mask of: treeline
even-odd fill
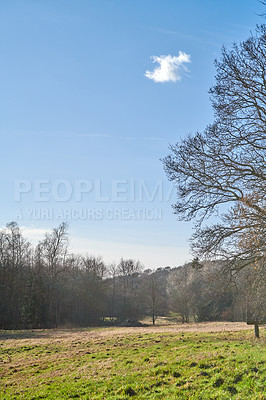
[[[195,262],[176,268],[159,268],[155,271],[144,269],[140,262],[130,259],[121,259],[118,264],[105,265],[101,257],[74,255],[69,253],[67,227],[64,223],[49,233],[34,247],[25,239],[16,223],[11,223],[0,231],[0,329],[39,328],[47,328],[67,326],[83,326],[105,324],[134,324],[143,317],[150,317],[154,324],[157,316],[167,316],[172,312],[179,317],[181,322],[217,320],[246,320],[250,305],[256,309],[265,309],[265,296],[262,288],[256,284],[256,291],[254,291],[254,271],[252,267],[240,272],[234,280],[229,271],[224,271],[224,267],[218,263],[209,262],[203,265]]]

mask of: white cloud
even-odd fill
[[[51,229],[39,228],[31,226],[20,226],[20,229],[24,237],[29,240],[33,242],[34,244],[38,242],[39,241],[44,239],[45,234],[51,232]]]
[[[160,65],[152,71],[146,71],[145,76],[150,79],[157,83],[158,82],[176,82],[181,80],[182,70],[188,71],[184,64],[192,62],[189,55],[179,50],[179,56],[173,56],[169,55],[165,56],[161,55],[162,56],[152,56],[153,62]]]

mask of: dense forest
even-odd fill
[[[196,260],[183,266],[158,268],[154,270],[147,269],[138,261],[122,258],[118,264],[106,265],[101,257],[71,254],[68,250],[67,224],[63,223],[49,233],[35,246],[25,239],[16,223],[12,222],[0,231],[0,329],[37,328],[44,328],[109,324],[136,324],[141,320],[148,317],[155,325],[157,316],[175,315],[180,322],[220,320],[245,321],[248,315],[265,309],[265,280],[256,271],[256,265],[247,267],[234,276],[222,262],[211,261],[200,263]]]

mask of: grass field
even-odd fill
[[[265,329],[261,327],[261,340],[254,339],[252,330],[243,324],[213,324],[206,324],[177,326],[179,325],[139,328],[107,328],[87,330],[43,330],[21,331],[0,331],[1,352],[0,359],[0,374],[1,378],[0,399],[112,399],[224,399],[253,399],[266,399],[265,389],[266,385],[266,366]]]

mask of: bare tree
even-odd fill
[[[174,207],[174,211],[182,221],[196,219],[195,232],[191,239],[192,252],[201,258],[216,258],[225,260],[231,271],[239,271],[247,266],[252,266],[254,272],[258,265],[261,273],[265,277],[266,230],[266,65],[266,25],[260,25],[255,34],[229,51],[223,47],[221,61],[215,61],[217,71],[215,84],[210,91],[215,117],[214,123],[208,126],[203,133],[197,133],[170,147],[171,154],[163,160],[167,176],[176,184],[178,200]],[[258,280],[254,280],[252,304],[265,304],[265,286],[258,285]],[[217,217],[214,225],[202,225],[212,215]],[[258,308],[252,312],[257,323]],[[257,299],[264,298],[262,302],[254,300],[254,295]],[[256,324],[256,335],[258,335],[258,325]]]
[[[188,268],[184,267],[180,267],[171,272],[168,279],[168,294],[170,301],[170,305],[172,310],[180,315],[183,323],[188,323],[191,310],[191,290],[190,286],[188,282],[189,278],[189,273]]]
[[[82,257],[82,262],[87,272],[92,275],[99,277],[102,280],[105,276],[107,273],[107,268],[101,256],[96,257],[87,255],[87,256]]]
[[[109,281],[111,285],[110,292],[110,309],[109,307],[110,313],[109,311],[112,322],[113,321],[115,316],[117,318],[117,292],[117,281],[116,283],[117,277],[117,271],[118,269],[116,264],[115,263],[111,263],[108,267],[109,279],[110,277]]]
[[[136,295],[135,297],[137,288],[136,286],[137,282],[137,278],[143,267],[140,262],[132,259],[125,259],[121,258],[119,265],[118,264],[117,272],[120,278],[121,289],[123,302],[122,307],[122,316],[125,320],[127,318],[132,319],[136,319],[138,312],[138,305],[136,301],[137,300]]]
[[[23,238],[21,231],[17,224],[14,222],[10,222],[4,229],[0,231],[0,327],[4,328],[9,327],[19,327],[29,319],[31,310],[29,297],[29,293],[31,289],[31,247],[29,242]]]
[[[47,296],[46,300],[47,304],[46,310],[46,326],[53,325],[59,326],[60,320],[62,300],[60,295],[60,291],[57,290],[60,283],[60,275],[67,269],[67,258],[68,240],[67,231],[68,225],[65,223],[61,223],[58,227],[53,229],[51,233],[45,233],[45,239],[38,244],[37,252],[40,264],[46,273],[46,292]]]
[[[167,309],[167,299],[166,286],[167,278],[158,271],[154,271],[156,272],[146,273],[142,274],[141,279],[141,294],[144,303],[146,307],[146,311],[152,318],[152,322],[155,326],[156,319],[159,315],[163,315]]]
[[[206,128],[202,134],[197,133],[170,147],[171,153],[163,161],[168,178],[175,183],[178,199],[173,211],[183,220],[196,219],[196,231],[192,238],[192,248],[195,254],[202,258],[207,257],[217,257],[232,261],[231,265],[238,270],[258,259],[265,265],[266,203],[266,177],[265,173],[266,131],[266,29],[264,25],[257,28],[256,35],[237,45],[230,52],[223,48],[221,60],[215,62],[217,70],[216,83],[210,92],[215,113],[215,122]],[[217,215],[217,211],[220,217],[215,224],[206,227],[202,224],[212,215]]]

